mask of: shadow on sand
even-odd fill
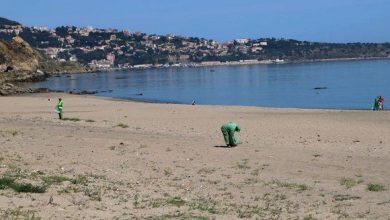
[[[232,146],[220,145],[216,145],[213,147],[218,148],[234,148],[238,146]]]

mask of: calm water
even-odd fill
[[[56,90],[76,91],[87,90],[96,90],[100,92],[95,95],[130,99],[182,103],[190,103],[195,99],[197,104],[242,105],[280,107],[317,108],[364,109],[371,108],[374,97],[378,95],[383,95],[385,99],[390,98],[390,60],[371,60],[369,61],[352,61],[296,64],[270,65],[224,66],[217,67],[156,69],[116,72],[94,73],[74,75],[64,75],[60,77],[52,77],[45,81],[27,85],[35,88],[44,87]],[[314,87],[325,87],[328,89],[315,90]]]

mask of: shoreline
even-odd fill
[[[67,75],[78,74],[91,73],[108,72],[127,71],[149,69],[154,69],[177,68],[199,68],[208,67],[229,66],[252,65],[259,65],[282,64],[297,64],[312,63],[331,62],[354,61],[377,60],[390,60],[390,57],[360,57],[358,58],[334,58],[326,59],[304,60],[287,61],[281,60],[268,60],[254,61],[255,60],[244,61],[246,60],[240,61],[220,62],[218,61],[210,61],[210,64],[194,63],[181,63],[165,66],[161,64],[157,66],[150,64],[142,64],[142,67],[136,67],[122,68],[118,67],[97,69],[95,70],[89,70],[80,72],[62,72],[51,74],[49,74],[49,77],[60,75]]]
[[[312,108],[290,107],[279,107],[267,106],[245,105],[234,105],[212,104],[198,104],[192,105],[191,103],[173,102],[169,102],[163,101],[142,99],[130,98],[123,98],[104,96],[98,96],[94,94],[87,94],[71,93],[63,91],[49,91],[44,92],[28,93],[17,94],[6,96],[9,97],[31,97],[40,96],[40,94],[45,95],[43,94],[50,95],[62,95],[60,94],[80,97],[95,98],[98,100],[102,100],[122,102],[137,103],[149,104],[166,105],[191,106],[215,107],[230,108],[254,108],[276,110],[315,110],[322,111],[320,110],[329,111],[359,111],[364,112],[371,111],[375,112],[371,109],[345,108]],[[385,112],[390,111],[390,109],[385,109],[378,112]]]

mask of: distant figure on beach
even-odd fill
[[[377,96],[374,100],[373,110],[376,111],[378,111],[380,106],[379,100],[379,96]]]
[[[229,146],[232,147],[236,146],[239,144],[239,140],[234,136],[235,131],[240,132],[241,129],[240,128],[237,124],[233,122],[230,122],[223,125],[222,125],[221,129],[225,142],[226,146],[229,147]]]
[[[195,105],[196,103],[194,99],[191,104],[191,105]]]
[[[59,116],[59,119],[63,119],[63,109],[64,103],[61,97],[60,99],[59,97],[58,102],[56,106],[55,111],[56,112],[57,112]]]
[[[380,110],[384,110],[384,98],[385,97],[381,96],[379,98],[379,108]]]

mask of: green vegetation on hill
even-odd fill
[[[38,63],[37,54],[34,49],[29,46],[29,44],[24,41],[19,37],[15,37],[9,42],[0,39],[0,67],[1,79],[8,80],[22,80],[37,76],[36,73],[38,69]]]
[[[6,25],[14,26],[18,25],[22,25],[21,24],[15,21],[10,20],[5,18],[0,17],[0,27],[4,27]]]
[[[15,37],[10,41],[0,40],[0,83],[8,81],[26,81],[43,79],[46,75],[54,73],[71,72],[79,72],[86,71],[86,67],[76,62],[59,62],[50,58],[43,52],[33,48],[20,37]]]
[[[39,70],[40,70],[47,74],[66,73],[77,73],[84,72],[88,71],[88,68],[84,65],[78,62],[60,62],[56,60],[52,59],[46,55],[44,51],[38,50],[36,50],[39,63]]]

